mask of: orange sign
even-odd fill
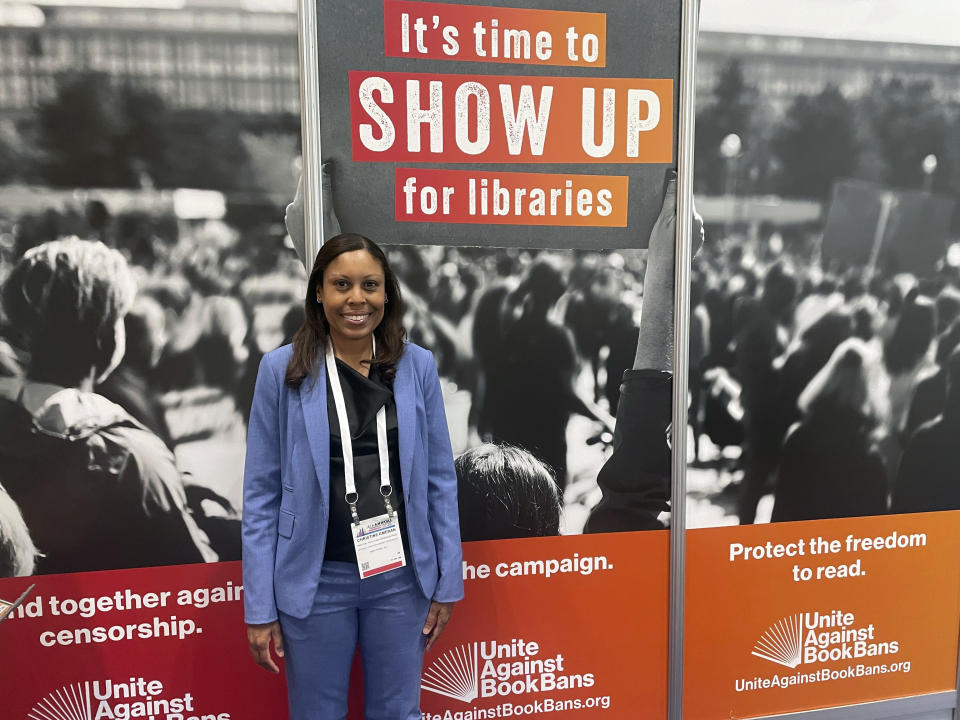
[[[395,0],[384,0],[384,54],[389,57],[542,65],[604,67],[606,52],[606,13],[581,12]]]
[[[399,221],[566,226],[627,227],[629,177],[625,176],[467,171],[420,168],[396,168],[395,219]]]
[[[606,720],[661,720],[666,717],[668,572],[668,532],[655,531],[468,543],[463,547],[467,597],[457,605],[452,619],[438,643],[425,658],[421,702],[425,720],[448,718],[514,717],[599,718]]]
[[[672,79],[511,76],[352,71],[348,73],[350,90],[350,115],[353,160],[375,162],[514,163],[669,163],[673,161],[673,83]]]
[[[956,684],[958,626],[960,622],[960,511],[692,530],[688,533],[687,554],[684,717],[692,720],[753,717],[951,690]]]

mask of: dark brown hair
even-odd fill
[[[325,270],[335,258],[346,252],[365,250],[380,264],[384,272],[386,298],[383,319],[374,331],[377,352],[373,362],[385,380],[391,382],[395,376],[397,363],[402,355],[406,332],[402,325],[404,310],[399,284],[382,250],[370,239],[356,233],[343,233],[332,238],[322,245],[316,257],[307,286],[304,308],[305,319],[292,338],[293,353],[287,367],[285,381],[289,386],[298,387],[308,375],[315,375],[318,359],[325,348],[329,335],[329,326],[322,307],[317,298],[317,287],[322,285]]]
[[[461,536],[464,541],[487,540],[558,535],[562,511],[561,493],[549,468],[525,449],[516,446],[487,443],[474,448],[459,456],[455,462],[458,485]]]

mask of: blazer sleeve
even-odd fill
[[[243,486],[242,541],[242,561],[245,613],[245,622],[252,624],[272,622],[278,618],[274,590],[274,570],[278,533],[278,521],[282,487],[281,480],[279,405],[280,379],[271,365],[267,354],[260,362],[249,420]]]
[[[422,384],[427,421],[428,487],[428,520],[437,552],[439,575],[437,587],[432,600],[439,602],[453,602],[463,598],[462,556],[457,495],[457,480],[438,372],[432,355],[428,355],[424,362]]]

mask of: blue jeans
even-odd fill
[[[422,632],[430,603],[420,589],[410,565],[362,580],[355,564],[329,561],[324,563],[317,595],[311,613],[301,620],[281,613],[280,619],[283,635],[291,720],[342,720],[346,718],[350,668],[358,642],[363,663],[365,720],[420,720],[420,681],[426,637]]]

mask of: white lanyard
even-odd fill
[[[359,521],[356,505],[359,499],[355,482],[354,461],[352,441],[344,399],[332,343],[328,341],[326,348],[326,367],[333,394],[340,431],[346,491],[345,500],[350,507],[352,518],[355,523]],[[389,498],[392,492],[389,467],[389,452],[387,438],[386,406],[384,404],[378,411],[376,416],[378,449],[380,469],[380,493],[383,498],[388,515],[393,516],[394,512]],[[375,357],[376,349],[375,340],[371,335],[373,342],[372,357]]]

